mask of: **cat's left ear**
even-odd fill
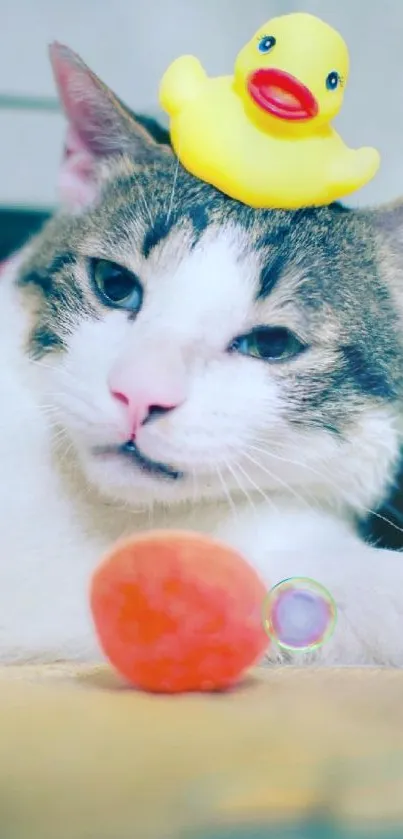
[[[158,156],[171,154],[168,134],[161,128],[159,134],[157,124],[145,118],[137,118],[87,66],[80,57],[67,47],[55,42],[50,48],[50,58],[59,95],[68,123],[65,150],[60,173],[59,187],[62,204],[73,210],[80,209],[91,204],[98,192],[97,163],[102,159],[125,153],[140,163],[153,162]]]

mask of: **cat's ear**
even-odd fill
[[[86,65],[79,56],[65,46],[55,43],[50,46],[50,59],[61,102],[68,121],[68,128],[59,181],[60,198],[63,204],[74,211],[92,203],[97,193],[97,163],[103,158],[124,153],[130,154],[140,163],[150,162],[163,153],[170,153],[169,139],[162,128],[159,140],[156,131],[149,130],[154,124],[143,118],[138,120],[113,93]]]

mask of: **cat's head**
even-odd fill
[[[70,128],[60,181],[62,209],[32,244],[18,281],[30,312],[31,326],[26,349],[40,371],[44,400],[54,408],[54,417],[73,442],[85,476],[105,495],[134,504],[225,497],[235,493],[266,496],[279,492],[344,502],[357,509],[376,502],[391,476],[400,441],[396,421],[402,393],[402,362],[396,292],[390,279],[401,272],[387,241],[396,227],[394,210],[381,216],[346,210],[338,206],[294,212],[256,211],[230,199],[185,172],[174,157],[164,132],[134,117],[99,79],[70,51],[57,45],[52,51],[53,67]]]

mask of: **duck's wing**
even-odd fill
[[[375,175],[378,170],[380,163],[380,157],[379,153],[376,149],[368,147],[363,147],[357,150],[353,150],[346,148],[341,155],[337,155],[336,159],[332,161],[329,174],[330,178],[330,183],[334,185],[340,195],[345,196],[354,192],[369,182]]]

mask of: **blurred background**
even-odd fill
[[[403,194],[403,155],[400,150],[403,133],[403,54],[402,50],[403,0],[372,0],[367,4],[360,0],[213,0],[35,0],[0,0],[2,23],[0,34],[0,205],[5,226],[5,209],[16,208],[34,211],[26,216],[30,225],[35,222],[35,211],[52,209],[56,200],[55,187],[57,170],[63,142],[64,120],[57,103],[47,52],[49,41],[58,40],[70,46],[134,109],[158,115],[157,93],[159,80],[170,61],[183,52],[195,52],[210,74],[230,73],[238,50],[261,24],[275,14],[301,10],[317,14],[341,30],[350,48],[352,71],[338,128],[349,145],[376,145],[382,153],[382,168],[375,180],[349,202],[355,204],[374,203]]]

